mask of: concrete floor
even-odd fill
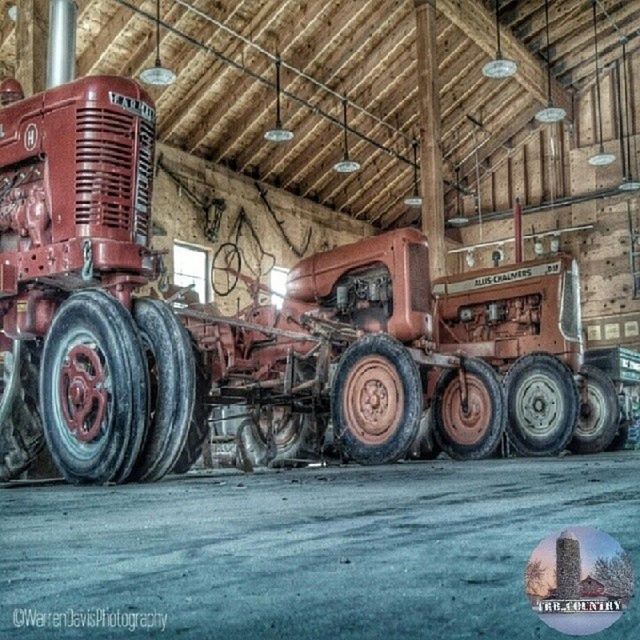
[[[264,472],[246,476],[230,472],[167,479],[159,484],[79,488],[61,484],[0,489],[0,637],[30,638],[53,637],[290,638],[443,638],[538,639],[563,637],[542,624],[528,606],[523,590],[523,573],[528,556],[541,538],[572,523],[597,526],[615,536],[637,562],[640,551],[638,538],[640,455],[637,451],[595,456],[537,460],[493,460],[467,464],[445,461],[400,464],[382,468],[347,467]],[[102,607],[122,614],[156,612],[166,615],[166,631],[115,632],[111,628],[68,629],[15,628],[12,619],[16,608],[24,620],[24,607],[46,612],[79,612]],[[633,602],[627,615],[599,638],[640,638],[640,614]]]

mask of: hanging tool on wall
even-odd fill
[[[159,156],[157,163],[157,168],[161,170],[177,185],[180,195],[184,194],[190,202],[202,212],[204,216],[204,222],[203,233],[207,240],[213,243],[217,242],[219,238],[219,232],[223,213],[226,209],[226,203],[224,199],[213,197],[203,198],[195,193],[181,177],[166,166],[163,161],[162,156]],[[209,187],[212,191],[214,187]]]
[[[294,254],[299,259],[304,256],[309,247],[312,234],[312,227],[308,228],[302,248],[297,248],[286,232],[283,221],[278,218],[270,203],[267,198],[267,192],[261,184],[256,181],[254,183],[262,201],[270,214],[287,246]]]

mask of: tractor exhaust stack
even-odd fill
[[[47,89],[52,88],[70,82],[75,79],[76,22],[77,8],[74,0],[50,0],[49,17],[49,35],[47,65]]]

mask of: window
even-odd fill
[[[272,292],[271,301],[278,309],[282,308],[283,301],[286,294],[286,286],[289,270],[281,267],[274,267],[270,273],[270,288]]]
[[[180,287],[186,287],[194,284],[193,290],[198,294],[201,303],[209,302],[208,261],[208,254],[205,249],[176,242],[173,248],[173,261],[174,271],[173,278],[174,284]]]

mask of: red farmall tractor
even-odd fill
[[[149,248],[150,205],[154,162],[155,114],[150,98],[134,81],[113,77],[92,77],[69,83],[23,100],[13,80],[1,87],[5,104],[0,111],[0,315],[5,349],[2,404],[0,408],[0,471],[3,478],[14,477],[31,462],[43,439],[37,428],[41,419],[47,445],[57,467],[69,481],[97,482],[157,479],[171,469],[183,448],[192,411],[196,369],[189,336],[167,306],[155,300],[131,297],[133,292],[156,275],[158,259]]]
[[[509,440],[519,454],[528,456],[555,455],[567,447],[578,453],[595,453],[608,448],[617,433],[619,412],[617,394],[611,380],[597,368],[582,365],[583,345],[580,305],[580,285],[577,265],[570,255],[557,254],[545,258],[487,269],[441,279],[434,283],[436,330],[436,340],[441,351],[455,353],[460,352],[484,359],[502,373],[506,393]]]
[[[302,260],[289,276],[289,292],[281,310],[255,302],[234,317],[221,317],[212,306],[192,306],[175,311],[167,303],[134,294],[160,273],[159,258],[150,247],[151,190],[154,165],[154,110],[151,100],[135,82],[113,76],[81,79],[22,100],[12,84],[4,94],[7,103],[0,111],[0,315],[4,348],[0,435],[1,477],[13,478],[29,465],[42,443],[40,424],[55,464],[68,481],[100,483],[158,479],[170,470],[185,471],[199,454],[206,432],[210,406],[240,404],[250,415],[251,438],[263,448],[265,461],[318,453],[330,415],[336,441],[345,457],[363,463],[387,463],[403,457],[416,437],[430,393],[429,380],[439,370],[434,410],[442,412],[442,446],[459,458],[482,457],[495,450],[505,426],[504,395],[495,370],[481,359],[439,354],[433,341],[427,241],[418,231],[400,230]],[[460,443],[454,435],[462,430],[474,434]]]

